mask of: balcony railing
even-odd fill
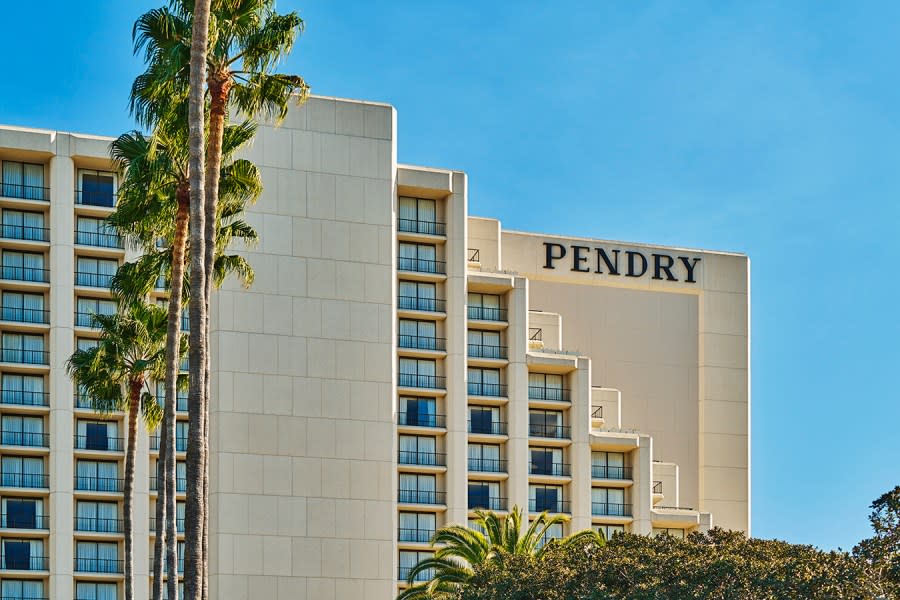
[[[105,288],[109,288],[113,279],[114,275],[101,273],[75,271],[75,285],[86,287]]]
[[[398,424],[406,426],[415,427],[443,428],[446,427],[446,415],[403,412],[398,412]]]
[[[505,473],[507,470],[507,459],[474,458],[470,457],[468,460],[468,471],[487,473]]]
[[[38,267],[30,267],[8,266],[4,265],[0,271],[3,279],[8,280],[41,283],[49,283],[49,269]]]
[[[591,417],[595,419],[602,419],[603,417],[603,406],[600,406],[596,407],[592,410]]]
[[[16,514],[10,515],[3,513],[0,517],[0,527],[12,529],[35,530],[49,530],[49,515],[28,515]]]
[[[4,347],[2,350],[2,362],[11,363],[41,365],[49,365],[49,352],[45,350],[36,350],[17,348],[8,348]]]
[[[652,493],[655,494],[662,494],[663,492],[663,486],[662,481],[654,481],[652,487]]]
[[[545,423],[529,423],[529,435],[533,437],[537,437],[557,439],[567,439],[571,438],[571,426],[563,425],[556,425]]]
[[[528,396],[530,400],[553,401],[562,401],[566,402],[570,401],[570,390],[565,388],[561,388],[545,386],[534,386],[530,385],[528,388]]]
[[[0,444],[8,446],[32,447],[49,448],[49,434],[42,432],[14,431],[4,430],[0,432]]]
[[[446,227],[445,223],[433,221],[423,221],[421,220],[398,218],[398,231],[406,233],[414,233],[430,235],[446,236]]]
[[[176,396],[176,412],[188,412],[188,398],[184,396]],[[157,402],[162,409],[166,408],[165,407],[165,395],[156,396]]]
[[[0,196],[10,198],[30,200],[49,201],[50,195],[50,188],[41,186],[27,185],[8,183],[2,183],[0,186]]]
[[[123,451],[124,445],[124,439],[121,437],[99,436],[80,435],[74,434],[74,449],[98,451],[110,451],[119,452]]]
[[[467,351],[468,356],[472,358],[497,359],[506,359],[508,356],[507,346],[472,344],[468,344]]]
[[[542,328],[529,328],[528,333],[529,341],[542,342],[543,332]]]
[[[405,504],[441,505],[446,503],[446,492],[417,490],[408,490],[400,489],[398,492],[398,502]]]
[[[124,561],[120,559],[94,558],[80,557],[76,556],[74,562],[74,569],[76,572],[89,573],[97,573],[118,574],[123,573]]]
[[[13,555],[3,553],[0,557],[0,568],[7,570],[32,571],[49,571],[49,560],[47,556],[24,555],[17,554]]]
[[[501,497],[486,497],[479,495],[474,495],[470,494],[468,500],[468,508],[471,510],[506,510],[507,504],[507,498]]]
[[[592,515],[601,516],[629,517],[632,515],[631,504],[592,502]]]
[[[176,533],[184,533],[185,529],[185,518],[176,518]],[[153,534],[156,532],[156,519],[154,515],[150,517],[149,527],[150,533]]]
[[[414,582],[420,582],[429,581],[434,578],[434,573],[433,569],[427,569],[415,575]],[[410,567],[400,566],[398,569],[398,580],[402,582],[407,582],[410,573],[414,567]]]
[[[111,208],[115,207],[117,194],[107,191],[81,190],[75,190],[75,205],[94,206]]]
[[[74,519],[74,531],[105,533],[122,533],[124,530],[124,523],[123,519],[113,518],[85,517],[76,516]]]
[[[398,458],[399,464],[404,465],[435,466],[446,466],[446,454],[442,453],[413,451],[406,451],[400,450]]]
[[[627,480],[632,479],[632,467],[620,466],[596,465],[592,465],[592,478],[601,479],[610,479]]]
[[[470,262],[476,263],[480,262],[480,249],[476,248],[467,248],[467,261]]]
[[[468,395],[472,396],[495,397],[507,397],[507,384],[491,383],[486,383],[468,382],[467,385],[468,391]]]
[[[0,404],[20,406],[49,406],[49,393],[41,391],[15,390],[2,390],[0,393]]]
[[[402,542],[425,543],[429,543],[435,533],[435,529],[401,528],[398,529],[398,541]]]
[[[535,499],[529,499],[529,512],[542,512],[546,511],[552,513],[571,513],[570,501],[566,500],[544,500],[539,502]]]
[[[409,310],[427,312],[434,312],[441,313],[446,312],[446,301],[443,299],[412,296],[398,296],[398,310]]]
[[[74,475],[74,490],[81,491],[108,492],[111,493],[122,492],[124,488],[124,478],[119,478],[88,476],[84,476]]]
[[[29,473],[4,472],[0,474],[0,483],[4,487],[24,488],[35,489],[47,489],[49,486],[49,475],[38,473],[33,474]]]
[[[95,318],[95,312],[75,312],[74,315],[75,326],[89,328],[98,328],[99,324]]]
[[[2,320],[13,322],[43,324],[49,324],[49,310],[40,309],[13,307],[4,307],[0,313]]]
[[[177,559],[177,573],[184,573],[184,569],[185,559],[182,557]],[[152,574],[154,568],[155,556],[150,556],[149,568]],[[162,570],[164,574],[167,572],[167,562],[164,556],[163,563],[163,568]]]
[[[176,436],[175,440],[176,452],[185,452],[187,447],[188,437]],[[160,435],[151,435],[150,438],[150,450],[159,450],[160,440]]]
[[[444,376],[412,374],[408,373],[400,373],[398,385],[402,387],[410,387],[430,389],[446,389],[446,379]]]
[[[438,351],[446,351],[446,339],[444,338],[410,335],[400,334],[398,337],[398,345],[400,348]]]
[[[405,257],[398,257],[398,270],[431,274],[446,274],[446,263],[443,261]]]
[[[3,224],[0,228],[0,237],[7,239],[13,239],[17,240],[45,242],[49,241],[49,228],[43,227],[20,225]]]
[[[176,477],[176,492],[185,492],[187,482],[186,478],[182,477]],[[156,476],[151,476],[150,478],[149,489],[152,491],[158,491],[159,487],[159,478]]]
[[[559,476],[570,476],[571,472],[571,465],[568,463],[543,463],[529,462],[529,473],[532,475]]]
[[[118,234],[112,233],[104,233],[91,231],[75,230],[75,243],[79,245],[83,245],[103,248],[120,249],[124,248],[123,240]]]
[[[473,434],[494,435],[507,435],[507,423],[500,421],[491,421],[487,422],[478,420],[474,421],[470,419],[468,422],[468,432]]]
[[[503,322],[507,322],[507,309],[492,307],[469,305],[467,308],[468,319],[473,320],[486,321]]]

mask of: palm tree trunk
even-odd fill
[[[153,580],[152,596],[153,600],[162,600],[163,582],[162,578],[163,562],[163,552],[165,541],[165,502],[168,492],[165,485],[165,479],[161,477],[162,471],[158,465],[165,465],[167,452],[167,437],[164,433],[166,429],[166,415],[164,410],[159,439],[159,451],[157,467],[157,497],[155,505],[155,513],[156,525],[153,560],[153,570],[152,574]]]
[[[125,592],[124,600],[134,600],[133,552],[134,536],[133,531],[134,509],[133,505],[134,497],[134,482],[135,474],[137,426],[140,409],[140,398],[143,382],[140,378],[129,382],[129,399],[128,432],[124,477],[124,494],[123,509]]]
[[[202,543],[203,527],[203,472],[204,434],[202,430],[204,414],[205,368],[207,358],[206,311],[206,266],[205,171],[204,135],[205,126],[204,93],[211,0],[198,0],[194,2],[190,65],[189,118],[190,176],[191,300],[189,304],[191,327],[190,338],[189,435],[186,460],[187,476],[185,527],[185,565],[184,580],[186,600],[201,600],[203,565]]]

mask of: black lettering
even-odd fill
[[[689,283],[696,283],[694,276],[694,270],[697,264],[702,259],[698,258],[690,259],[686,257],[679,256],[678,258],[684,265],[686,269],[687,273],[687,277],[685,281]]]
[[[552,261],[564,258],[566,254],[566,248],[560,244],[544,242],[545,250],[545,269],[555,269]],[[554,248],[558,249],[559,254],[555,256],[553,250]]]
[[[646,273],[648,266],[647,258],[641,253],[633,251],[626,251],[626,255],[628,256],[628,272],[625,274],[630,277],[640,277]],[[635,257],[639,257],[641,262],[641,268],[640,272],[635,272]]]
[[[612,251],[615,258],[615,262],[612,262],[606,252],[603,248],[596,248],[597,256],[598,256],[596,273],[603,273],[600,267],[601,259],[605,264],[609,274],[618,276],[620,273],[618,269],[619,255],[620,251],[617,249]]]
[[[574,245],[572,246],[573,252],[573,264],[572,271],[583,272],[588,272],[590,271],[589,267],[581,268],[581,263],[587,262],[588,256],[583,254],[583,251],[590,251],[590,247]]]
[[[661,272],[665,272],[667,281],[679,281],[672,273],[671,269],[674,265],[675,261],[671,256],[667,255],[656,254],[652,254],[654,261],[654,274],[653,279],[658,280],[662,280]],[[668,262],[663,265],[663,259]]]

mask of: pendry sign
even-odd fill
[[[639,251],[614,249],[544,242],[545,256],[544,270],[569,267],[569,271],[604,274],[612,276],[637,277],[651,276],[654,280],[682,281],[696,284],[695,269],[701,259],[682,256],[674,256],[664,253],[644,253]]]

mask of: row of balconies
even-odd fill
[[[49,392],[25,390],[0,390],[0,405],[39,407],[49,407]],[[75,408],[91,410],[92,406],[90,398],[80,395],[76,395],[74,401]],[[182,413],[186,413],[188,409],[187,404],[187,398],[183,396],[178,396],[176,404],[176,411]],[[162,407],[164,402],[164,397],[158,395],[157,400]],[[155,436],[151,436],[151,449],[159,449],[152,446]]]
[[[124,479],[116,477],[84,476],[74,475],[74,491],[81,491],[111,493],[121,493],[124,488]],[[1,472],[0,477],[0,487],[9,488],[32,489],[49,489],[49,475],[42,473],[19,473]],[[186,478],[178,477],[176,481],[176,492],[186,492]],[[149,481],[149,489],[156,492],[158,488],[158,480],[157,476],[150,476]]]
[[[446,377],[437,375],[428,375],[412,373],[399,373],[398,378],[399,387],[441,390],[446,390]],[[571,402],[570,390],[566,388],[528,385],[528,396],[529,400],[564,402]],[[467,382],[468,396],[499,397],[508,397],[508,384],[500,383]]]
[[[9,224],[3,223],[0,227],[0,238],[10,240],[46,243],[50,241],[50,231],[49,227],[27,225]],[[114,233],[75,229],[74,234],[74,243],[78,245],[119,250],[124,248],[123,240],[118,234]]]
[[[400,412],[398,416],[398,424],[402,426],[434,428],[446,428],[446,419],[445,415]],[[556,439],[571,439],[571,426],[565,425],[556,425],[544,423],[529,423],[529,436]],[[500,421],[476,421],[468,420],[468,433],[480,435],[507,435],[507,423]]]
[[[414,311],[434,313],[446,313],[446,299],[436,298],[400,295],[398,298],[398,310]],[[468,305],[467,310],[468,319],[472,320],[504,323],[508,321],[508,311],[504,308]]]
[[[37,202],[50,202],[50,188],[45,186],[20,184],[7,182],[3,182],[0,186],[0,197],[21,200],[29,200]],[[79,189],[74,191],[74,203],[77,205],[107,208],[114,208],[116,203],[117,195],[113,190],[86,189],[86,190]]]

